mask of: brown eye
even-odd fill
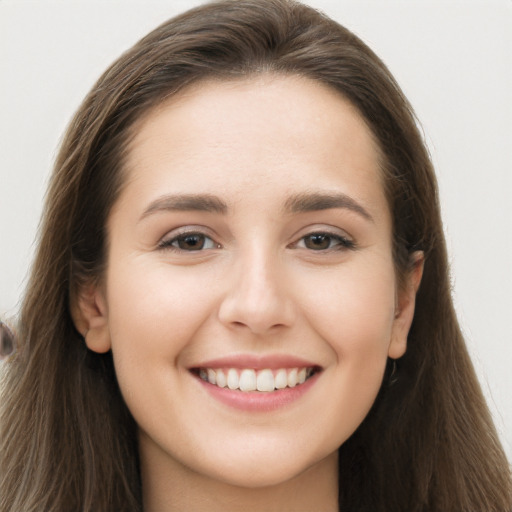
[[[182,250],[195,251],[203,249],[205,245],[206,237],[200,234],[188,234],[178,237],[175,241],[174,247],[175,246]]]
[[[166,239],[159,243],[159,247],[163,249],[168,249],[185,252],[200,251],[220,247],[211,238],[201,233],[189,232],[191,233],[184,233],[174,237]]]
[[[326,234],[312,234],[304,237],[304,243],[306,248],[314,250],[323,250],[328,249],[331,245],[332,237]]]
[[[312,233],[304,237],[297,243],[297,247],[301,247],[307,249],[315,251],[340,250],[347,249],[355,249],[355,243],[351,240],[342,236],[323,232],[319,232],[317,233]]]

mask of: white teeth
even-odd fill
[[[245,369],[240,373],[239,386],[240,391],[253,391],[257,389],[257,383],[256,374],[254,370],[250,369]]]
[[[257,378],[257,390],[260,391],[269,392],[274,390],[274,377],[272,371],[268,369],[266,369],[259,372]]]
[[[234,369],[229,369],[228,371],[227,380],[227,384],[228,388],[233,390],[238,389],[239,385],[239,377],[237,371]]]
[[[292,369],[288,374],[287,380],[288,382],[288,387],[295,387],[297,384],[297,380],[298,370],[296,369]]]
[[[199,377],[203,380],[222,388],[227,387],[232,390],[239,390],[245,392],[255,391],[266,392],[283,389],[287,387],[292,388],[305,382],[314,372],[313,368],[297,368],[273,370],[269,369],[265,369],[258,371],[251,369],[247,369],[239,370],[234,368],[224,369],[201,368],[199,371]]]
[[[213,370],[216,375],[216,381],[216,385],[223,388],[227,386],[227,380],[225,375],[223,371],[221,370],[216,370],[218,371]],[[215,382],[208,380],[211,384],[215,384]]]
[[[216,384],[216,374],[215,370],[211,369],[208,369],[207,372],[208,382],[212,384]]]
[[[280,369],[276,374],[274,379],[275,383],[275,388],[278,389],[282,389],[286,388],[288,383],[287,380],[287,374],[286,370],[282,369]]]

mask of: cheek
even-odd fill
[[[209,289],[204,287],[204,277],[198,271],[190,273],[179,271],[163,262],[149,265],[136,258],[124,261],[118,259],[108,275],[107,290],[110,336],[117,380],[126,403],[139,426],[147,431],[158,430],[163,425],[172,425],[175,429],[180,423],[179,417],[173,416],[172,410],[183,410],[187,405],[180,402],[180,396],[186,396],[185,390],[181,388],[180,372],[175,371],[180,355],[198,331],[210,317],[215,299]],[[173,403],[176,407],[170,408],[162,404],[169,404],[169,397],[173,397]]]
[[[337,354],[339,361],[343,365],[343,360],[368,356],[374,353],[379,357],[386,354],[391,337],[395,313],[395,283],[393,266],[389,258],[366,263],[364,258],[340,271],[324,274],[322,281],[324,285],[320,287],[318,281],[304,282],[304,288],[297,293],[306,298],[303,304],[303,310],[307,311],[309,321]]]
[[[344,425],[346,436],[350,435],[362,421],[371,407],[381,386],[393,330],[395,306],[395,286],[392,262],[380,266],[353,268],[337,275],[334,274],[324,281],[330,284],[321,291],[310,293],[308,301],[303,306],[308,313],[308,321],[330,348],[335,365],[327,369],[330,374],[333,390],[332,425]],[[339,435],[339,431],[334,429],[332,435]]]
[[[109,325],[113,351],[116,362],[116,370],[119,372],[125,358],[133,359],[141,367],[144,359],[154,359],[151,364],[163,366],[173,362],[181,351],[212,314],[215,298],[204,285],[205,276],[198,272],[177,271],[164,263],[156,265],[138,265],[136,261],[127,261],[126,264],[118,263],[109,275],[107,284],[109,309]]]

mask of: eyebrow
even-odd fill
[[[366,209],[351,197],[341,193],[330,193],[314,192],[312,193],[303,193],[291,196],[286,201],[284,207],[284,212],[299,213],[310,212],[336,208],[341,208],[350,210],[358,214],[367,220],[374,222],[374,219]],[[216,196],[205,194],[178,194],[176,195],[166,195],[158,198],[150,203],[141,216],[141,220],[154,213],[168,211],[201,211],[222,214],[226,214],[228,210],[227,204]]]
[[[200,211],[223,214],[227,212],[228,208],[225,202],[214,196],[206,194],[180,194],[178,195],[166,195],[158,198],[149,204],[141,216],[141,220],[154,213],[165,211]]]
[[[330,193],[314,192],[312,193],[304,193],[292,196],[285,202],[285,211],[296,213],[319,211],[334,208],[338,208],[347,209],[358,214],[368,221],[375,222],[370,213],[360,204],[355,200],[349,196],[341,193]]]

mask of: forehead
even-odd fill
[[[285,184],[291,193],[301,193],[305,189],[329,189],[341,185],[353,195],[369,202],[381,202],[383,198],[378,144],[357,109],[339,93],[316,81],[296,76],[268,75],[262,74],[239,80],[202,82],[189,87],[152,110],[136,124],[126,163],[128,182],[138,189],[138,195],[156,193],[165,188],[174,193],[189,193],[192,186],[196,193],[237,192],[240,200],[259,191],[268,195],[272,186],[281,187]]]

